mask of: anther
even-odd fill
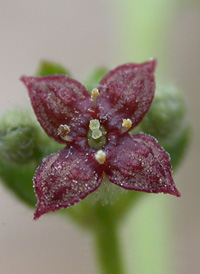
[[[94,102],[96,100],[99,95],[99,92],[97,88],[94,88],[91,93],[91,98]]]
[[[129,130],[132,126],[132,121],[129,119],[123,119],[122,126],[124,131],[125,131]]]
[[[65,124],[61,124],[58,129],[58,136],[59,134],[61,138],[66,141],[70,141],[71,137],[68,136],[69,131],[70,133],[70,128],[69,126]]]
[[[104,151],[100,150],[98,150],[95,155],[95,159],[97,160],[99,164],[104,164],[106,160],[106,153]]]

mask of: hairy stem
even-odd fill
[[[96,212],[94,230],[94,234],[96,247],[97,259],[99,263],[101,272],[99,274],[125,274],[123,267],[122,260],[122,253],[121,255],[122,250],[120,247],[118,236],[119,236],[118,227],[115,221],[113,220],[112,213],[106,206],[102,207],[103,206],[98,206]]]

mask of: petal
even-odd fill
[[[124,134],[119,141],[117,146],[107,152],[107,160],[108,166],[106,173],[110,181],[126,189],[142,191],[146,192],[157,193],[162,192],[166,194],[171,194],[179,197],[180,195],[179,191],[177,190],[171,175],[171,167],[169,159],[169,155],[159,146],[156,140],[152,137],[148,135],[144,134],[140,134],[134,135]]]
[[[28,88],[29,94],[33,108],[40,123],[43,128],[49,136],[62,143],[66,143],[58,134],[58,128],[60,124],[65,124],[70,127],[70,131],[69,136],[73,138],[78,136],[81,137],[86,135],[86,132],[89,121],[91,118],[89,111],[91,103],[90,96],[89,92],[78,82],[66,76],[62,75],[51,75],[53,76],[37,77],[28,77],[22,76],[21,79]]]
[[[153,99],[155,87],[154,76],[153,74],[156,66],[156,60],[152,60],[152,61],[140,64],[126,64],[116,68],[108,73],[101,81],[99,87],[99,92],[100,94],[98,98],[99,112],[99,117],[104,123],[108,130],[121,129],[122,125],[122,119],[131,119],[132,123],[132,127],[136,126],[141,120],[148,110]]]
[[[99,165],[90,154],[71,146],[51,155],[44,159],[42,163],[39,167],[34,177],[35,191],[37,195],[38,201],[37,207],[35,212],[34,219],[38,219],[42,215],[50,211],[55,211],[61,208],[66,208],[84,199],[87,195],[96,190],[99,186],[102,180],[102,170],[98,169]]]

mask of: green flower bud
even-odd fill
[[[14,195],[24,202],[27,206],[35,206],[36,202],[32,179],[36,169],[39,165],[44,157],[62,148],[63,147],[57,143],[46,135],[35,119],[33,119],[23,111],[17,110],[13,110],[3,115],[0,120],[0,176],[4,185],[12,191]],[[69,72],[59,64],[46,61],[42,61],[38,70],[37,75],[43,76],[51,74],[67,74],[69,77]]]
[[[184,125],[174,137],[172,134],[171,138],[171,142],[169,137],[168,142],[160,142],[160,143],[170,155],[171,157],[171,163],[174,169],[179,165],[185,154],[187,150],[191,136],[191,130],[190,126],[186,125],[185,126]]]
[[[142,131],[152,135],[158,139],[167,139],[170,135],[178,130],[182,125],[184,118],[185,110],[186,110],[184,101],[183,94],[174,87],[170,86],[168,87],[162,86],[157,88],[154,100],[147,114],[142,121],[140,125]]]
[[[26,113],[18,110],[14,110],[4,114],[4,115],[0,120],[0,176],[4,185],[10,189],[14,194],[26,204],[30,206],[35,206],[36,202],[32,179],[36,169],[39,165],[44,157],[60,149],[61,145],[57,143],[46,135],[39,125],[36,120],[32,120],[30,116]]]
[[[2,161],[6,161],[15,164],[24,163],[33,159],[38,152],[37,150],[36,141],[37,129],[34,124],[28,116],[24,113],[17,111],[7,112],[1,119],[0,122],[0,157]]]
[[[16,164],[14,165],[8,162],[4,162],[0,157],[0,176],[2,180],[1,181],[15,196],[29,206],[34,207],[36,203],[36,199],[33,187],[33,184],[32,179],[38,164],[31,162],[20,164]]]
[[[60,64],[48,61],[41,61],[37,72],[36,75],[37,76],[44,76],[48,75],[61,74],[68,75],[70,78],[70,74],[68,70],[67,70],[61,65]]]
[[[28,114],[17,110],[5,113],[3,117],[1,117],[0,124],[0,174],[2,181],[6,187],[10,189],[17,197],[30,206],[35,206],[36,200],[32,184],[32,178],[34,174],[37,164],[33,161],[38,153],[36,146],[36,137],[37,128]]]
[[[154,100],[148,112],[138,127],[138,130],[144,132],[153,136],[158,140],[160,145],[169,153],[171,157],[171,161],[173,168],[177,167],[182,160],[190,139],[190,128],[185,120],[185,116],[186,108],[183,94],[174,87],[172,86],[159,86],[156,91]]]

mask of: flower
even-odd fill
[[[172,179],[169,155],[158,144],[154,138],[145,134],[130,135],[129,131],[135,127],[142,119],[148,110],[153,99],[155,87],[154,72],[156,65],[156,61],[152,60],[141,64],[135,64],[131,63],[120,66],[108,73],[100,82],[98,88],[93,89],[91,94],[78,82],[64,75],[51,75],[43,77],[30,77],[22,76],[21,79],[27,87],[33,108],[41,125],[48,135],[61,143],[66,144],[65,148],[45,158],[37,170],[33,180],[38,201],[34,217],[35,220],[47,212],[69,207],[82,200],[100,186],[104,174],[106,174],[110,182],[125,189],[155,193],[161,192],[181,196]]]

